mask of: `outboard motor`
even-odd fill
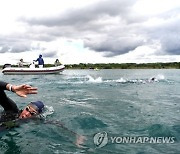
[[[3,70],[5,68],[11,67],[11,64],[4,64],[3,66]]]

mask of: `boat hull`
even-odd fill
[[[42,68],[15,68],[11,67],[5,68],[2,70],[2,73],[5,75],[34,75],[49,74],[57,74],[63,71],[65,67],[64,65],[61,65],[56,67]]]

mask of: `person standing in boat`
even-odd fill
[[[44,61],[41,54],[40,53],[39,58],[36,58],[38,59],[33,61],[38,62],[38,64],[39,68],[43,68],[44,66]]]

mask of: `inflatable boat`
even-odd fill
[[[51,67],[45,67],[41,68],[29,67],[30,68],[22,67],[12,67],[10,66],[3,68],[2,73],[5,75],[33,75],[48,74],[57,74],[61,72],[65,69],[65,66],[63,65],[59,65],[61,66]]]

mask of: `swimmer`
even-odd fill
[[[23,110],[19,110],[15,102],[12,100],[6,95],[5,90],[7,90],[16,93],[18,96],[23,97],[27,97],[27,95],[32,94],[37,94],[37,88],[25,84],[16,86],[2,81],[0,81],[0,104],[4,109],[3,113],[1,114],[0,123],[1,121],[0,127],[0,131],[19,126],[19,124],[23,122],[24,119],[30,119],[34,117],[36,117],[42,113],[44,109],[44,103],[40,101],[30,102]],[[48,121],[47,120],[43,122],[46,124],[53,124],[60,127],[64,129],[68,132],[75,136],[76,136],[76,140],[75,144],[79,147],[81,147],[85,139],[85,137],[74,132],[66,128],[62,123],[58,122]]]

